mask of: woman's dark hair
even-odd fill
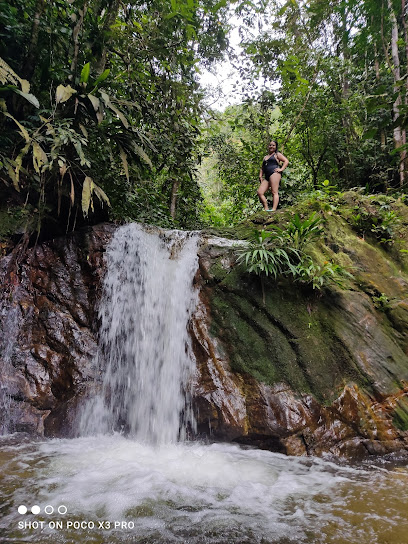
[[[271,139],[269,143],[274,142],[276,145],[276,153],[278,150],[278,141]]]

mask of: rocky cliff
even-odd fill
[[[352,270],[354,277],[345,290],[333,288],[318,292],[287,279],[266,281],[264,302],[258,278],[247,274],[236,262],[236,250],[228,240],[204,235],[200,253],[200,266],[194,281],[200,290],[200,303],[190,327],[197,367],[193,390],[199,435],[221,440],[232,440],[294,455],[330,453],[354,457],[408,449],[408,287],[404,249],[400,254],[375,241],[357,234],[341,214],[325,213],[325,238],[315,249],[318,258],[335,259]],[[69,436],[75,433],[75,416],[84,395],[90,395],[101,379],[93,361],[97,346],[97,306],[104,269],[103,254],[116,226],[105,224],[32,248],[20,263],[11,254],[0,261],[3,284],[1,307],[1,367],[2,379],[0,420],[4,431],[20,431],[51,436]],[[251,222],[266,228],[273,222],[286,219],[283,212],[273,220],[255,216]],[[406,243],[405,230],[408,216],[404,209],[400,221],[401,241]]]

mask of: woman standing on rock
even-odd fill
[[[260,201],[263,205],[265,211],[271,212],[276,211],[279,201],[279,186],[282,171],[288,166],[289,162],[285,156],[278,152],[278,141],[271,141],[268,146],[268,151],[269,155],[265,156],[259,173],[260,183],[257,193]],[[273,196],[273,205],[272,209],[268,209],[268,203],[265,194],[268,188],[270,186]],[[283,162],[282,166],[279,165]]]

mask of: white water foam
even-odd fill
[[[13,459],[19,458],[20,471],[25,470],[31,485],[24,489],[19,486],[13,496],[13,504],[38,504],[43,509],[45,505],[66,505],[68,510],[67,519],[106,520],[132,520],[136,528],[124,533],[118,541],[144,542],[166,544],[173,542],[204,543],[234,543],[277,542],[284,538],[286,543],[318,542],[305,536],[305,530],[317,534],[315,521],[320,515],[320,524],[334,518],[317,497],[322,497],[324,502],[338,493],[339,486],[350,483],[360,472],[349,468],[342,468],[318,459],[296,459],[256,449],[245,449],[233,444],[217,444],[207,445],[191,442],[154,446],[134,441],[119,435],[49,441],[16,451]],[[11,525],[18,514],[14,513],[5,520]]]
[[[0,301],[0,329],[2,333],[0,340],[0,435],[6,435],[14,430],[15,424],[19,417],[18,403],[12,402],[11,395],[16,392],[16,388],[13,382],[18,380],[15,376],[16,372],[12,364],[12,359],[19,332],[19,325],[22,319],[21,312],[18,303],[18,297],[17,293],[13,293],[15,299],[11,303]],[[3,377],[8,377],[7,382]],[[10,392],[10,385],[12,390]]]
[[[198,235],[178,231],[148,233],[138,224],[130,224],[118,229],[107,249],[107,270],[99,313],[101,319],[99,361],[103,379],[101,394],[88,402],[80,423],[80,433],[85,435],[123,430],[140,441],[151,443],[170,443],[185,438],[189,428],[195,426],[188,400],[188,385],[195,368],[187,328],[190,317],[197,303],[197,294],[193,287],[193,278],[198,266],[197,247]]]

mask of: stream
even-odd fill
[[[195,364],[187,330],[198,296],[192,280],[197,269],[197,246],[200,237],[194,233],[168,232],[150,232],[137,225],[127,225],[117,230],[107,250],[107,272],[99,309],[100,329],[97,363],[100,370],[99,388],[84,403],[77,423],[78,437],[70,439],[34,439],[24,434],[5,434],[0,437],[0,543],[70,544],[74,543],[215,544],[408,544],[408,459],[395,456],[357,464],[346,464],[329,458],[293,457],[233,444],[194,441],[195,421],[190,399],[190,384],[194,378]]]

